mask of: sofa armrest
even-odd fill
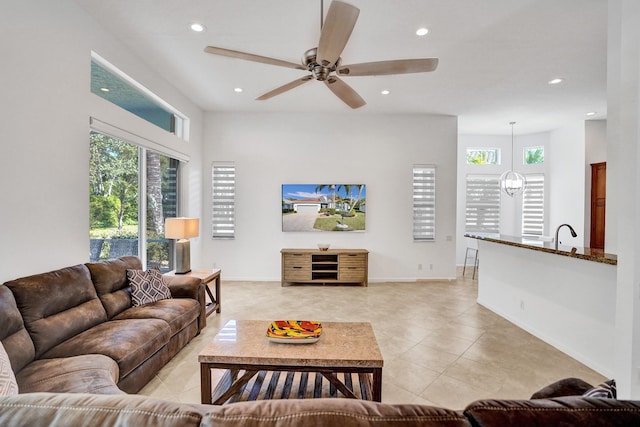
[[[197,300],[200,305],[200,313],[198,321],[198,333],[206,326],[206,309],[205,286],[201,279],[191,276],[181,275],[163,275],[163,279],[169,288],[170,291],[173,298],[191,298]]]
[[[531,397],[531,399],[546,399],[567,396],[580,396],[592,388],[592,385],[578,378],[566,378],[555,382],[534,393]]]

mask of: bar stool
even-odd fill
[[[474,258],[472,279],[475,279],[478,266],[478,250],[476,241],[474,244],[470,244],[466,249],[464,265],[463,270],[463,278],[466,271],[467,266],[467,262],[470,258]]]

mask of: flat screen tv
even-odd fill
[[[362,184],[282,184],[282,231],[287,232],[303,232],[326,231],[351,232],[361,232],[365,230],[366,220],[366,185]]]

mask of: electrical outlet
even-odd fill
[[[418,266],[418,270],[422,270],[423,267],[421,263],[419,263]]]
[[[430,264],[429,266],[430,270],[433,270],[433,264]]]
[[[520,302],[520,309],[524,311],[525,307],[524,301],[522,299]]]

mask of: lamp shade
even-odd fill
[[[176,217],[174,218],[166,218],[165,223],[165,238],[172,239],[186,239],[199,236],[199,218],[194,218]]]

